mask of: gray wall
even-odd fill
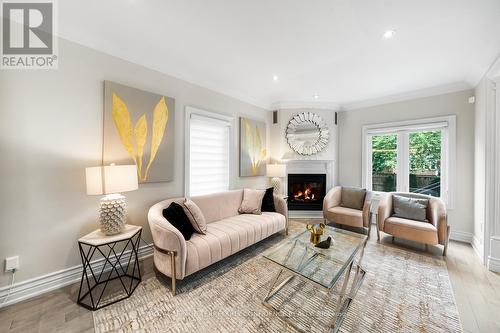
[[[449,211],[449,220],[452,227],[452,232],[463,232],[470,237],[473,231],[474,153],[474,106],[468,103],[468,98],[475,93],[468,90],[459,92],[406,101],[346,111],[339,113],[339,184],[344,185],[361,186],[362,180],[362,127],[365,125],[449,115],[456,115],[457,119],[456,186],[455,209]]]
[[[13,255],[20,255],[20,269],[16,275],[16,282],[64,269],[79,264],[76,239],[98,227],[97,218],[99,196],[86,196],[84,167],[99,165],[101,160],[103,103],[103,80],[110,80],[137,88],[170,96],[175,98],[175,135],[176,139],[174,177],[173,182],[142,185],[138,191],[124,193],[128,197],[129,223],[143,225],[145,241],[152,242],[146,217],[149,207],[158,201],[170,197],[184,195],[184,112],[186,104],[236,116],[241,115],[266,120],[269,129],[269,112],[218,93],[61,39],[59,46],[59,69],[50,71],[0,71],[0,168],[2,175],[2,185],[0,189],[0,260]],[[262,187],[268,182],[266,177],[235,178],[234,187]],[[234,174],[238,175],[237,155],[238,129],[236,125],[234,151],[235,157]],[[0,272],[0,286],[8,285],[9,275],[3,274],[3,266]]]

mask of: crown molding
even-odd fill
[[[271,104],[270,108],[271,110],[288,109],[323,109],[335,111],[340,111],[341,107],[338,103],[330,102],[323,102],[317,101],[319,102],[309,101],[280,101]]]
[[[467,82],[457,82],[449,84],[443,85],[392,95],[365,100],[346,103],[322,102],[292,101],[285,101],[272,103],[269,109],[273,110],[286,109],[300,109],[304,108],[317,109],[325,109],[335,111],[347,111],[370,107],[404,101],[440,95],[473,89],[473,85]],[[500,61],[498,61],[498,69],[500,72]]]
[[[133,64],[158,73],[190,84],[202,88],[207,89],[211,91],[234,99],[268,111],[270,110],[270,103],[247,96],[230,89],[227,89],[217,84],[212,80],[204,79],[197,79],[193,76],[184,74],[179,71],[172,68],[167,69],[156,66],[146,65],[137,60],[132,57],[126,57],[117,55],[90,45],[86,43],[77,42],[62,35],[58,35],[60,40],[65,42],[74,44],[111,57]]]
[[[387,104],[404,101],[428,97],[451,93],[472,89],[472,85],[466,82],[458,82],[449,84],[408,92],[377,98],[357,102],[353,102],[341,104],[341,111],[347,111],[370,107]]]

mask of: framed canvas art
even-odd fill
[[[103,162],[104,166],[111,163],[122,164],[137,164],[139,183],[167,182],[173,180],[174,159],[174,99],[169,97],[130,87],[109,81],[104,81],[104,117]]]
[[[265,122],[250,119],[242,117],[240,117],[240,177],[257,176],[265,176],[265,171],[266,159],[267,155],[266,148],[266,126]]]

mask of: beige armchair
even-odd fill
[[[447,216],[446,207],[443,201],[439,198],[420,194],[391,192],[381,196],[378,212],[377,221],[377,237],[380,241],[380,231],[384,232],[398,238],[415,241],[421,243],[433,245],[443,245],[443,256],[446,255],[449,239],[450,227],[447,223]],[[393,195],[397,195],[411,198],[428,199],[429,202],[426,213],[426,218],[429,222],[416,221],[392,216],[393,212]]]
[[[369,233],[369,212],[371,192],[366,193],[365,201],[363,206],[363,210],[354,209],[341,206],[341,200],[342,186],[336,186],[329,191],[326,195],[323,202],[323,215],[326,223],[333,222],[338,224],[350,226],[354,227],[367,228]]]

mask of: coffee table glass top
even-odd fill
[[[329,289],[333,287],[337,282],[363,245],[368,236],[328,226],[327,225],[321,238],[322,241],[331,236],[332,242],[329,249],[323,249],[315,247],[310,241],[310,232],[306,230],[300,234],[288,240],[285,240],[264,253],[264,257],[287,269]]]

